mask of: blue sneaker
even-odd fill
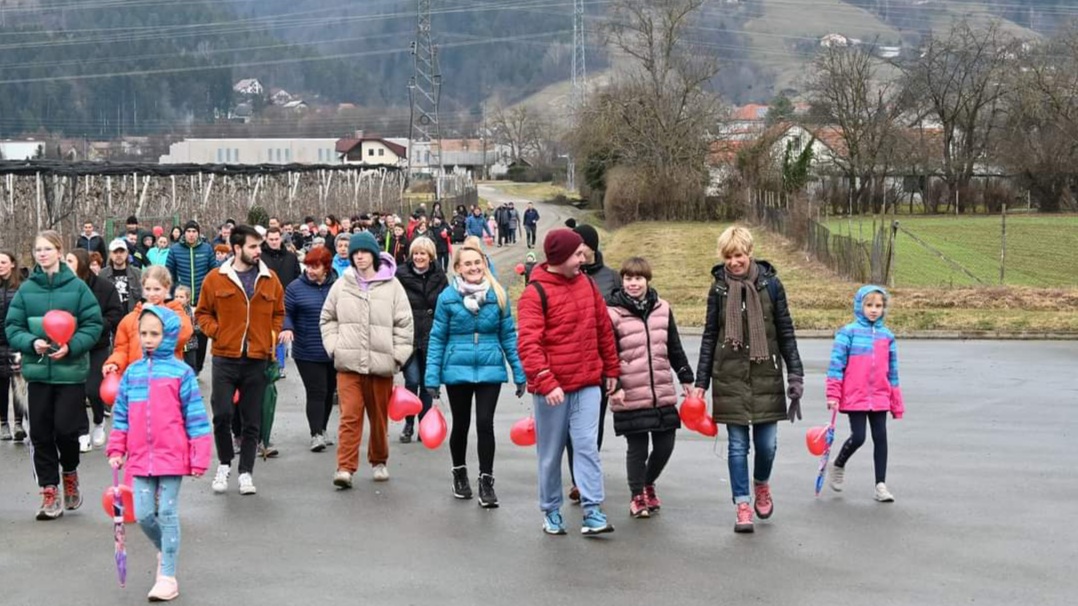
[[[559,510],[554,510],[545,514],[544,517],[543,529],[547,534],[554,535],[565,535],[566,531],[562,517]]]
[[[614,527],[608,523],[607,518],[598,507],[590,508],[585,512],[581,529],[581,533],[588,536],[614,532]]]

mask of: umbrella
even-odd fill
[[[278,393],[275,383],[280,379],[280,368],[276,361],[270,361],[267,365],[265,370],[267,382],[262,401],[262,417],[260,434],[261,442],[264,446],[269,444],[269,440],[271,433],[274,419]]]
[[[119,486],[118,470],[113,468],[113,520],[114,524],[115,558],[120,586],[125,588],[127,572],[127,559],[125,543],[126,535],[124,520],[124,507],[122,495]]]
[[[832,445],[834,440],[835,427],[837,412],[837,408],[832,410],[832,414],[830,423],[827,428],[826,439],[826,448],[824,452],[821,456],[819,467],[818,475],[815,486],[815,496],[818,497],[822,489]]]

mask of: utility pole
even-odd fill
[[[417,0],[417,25],[416,38],[411,47],[414,66],[414,73],[409,82],[409,92],[411,105],[409,135],[409,146],[407,168],[410,174],[414,144],[418,142],[425,143],[430,151],[432,168],[437,186],[437,197],[441,199],[441,179],[443,171],[438,111],[441,83],[441,77],[437,57],[437,50],[432,41],[431,12],[432,0]]]
[[[584,19],[584,0],[574,0],[573,27],[573,44],[570,105],[571,118],[575,119],[578,112],[582,110],[584,102],[586,82],[585,40]],[[567,169],[567,186],[570,191],[576,190],[576,162],[570,153],[568,158]]]

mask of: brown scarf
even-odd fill
[[[759,268],[755,261],[751,261],[748,273],[744,276],[735,276],[727,272],[725,278],[728,288],[725,322],[726,326],[726,341],[736,351],[741,349],[745,342],[741,317],[742,307],[748,316],[748,340],[750,361],[761,362],[769,359],[769,353],[767,339],[759,293],[755,287],[759,274]]]

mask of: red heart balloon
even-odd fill
[[[682,420],[688,427],[692,428],[701,419],[706,415],[706,404],[702,399],[694,397],[687,397],[680,407],[679,413]]]
[[[419,435],[424,445],[431,450],[438,448],[445,438],[447,433],[447,425],[444,417],[439,408],[435,406],[428,410],[419,424]]]
[[[398,422],[403,420],[408,416],[414,416],[422,413],[422,402],[418,396],[403,386],[397,385],[393,389],[388,408],[388,416],[394,421]]]
[[[99,391],[99,395],[105,404],[111,408],[117,396],[120,383],[120,377],[118,373],[114,372],[105,376],[102,381]]]
[[[510,435],[511,441],[515,444],[523,447],[534,446],[536,443],[535,426],[535,421],[533,417],[529,416],[514,423],[511,428]]]
[[[704,436],[711,437],[715,437],[718,433],[718,426],[710,416],[703,416],[698,422],[695,429]]]
[[[826,438],[828,426],[820,426],[809,428],[806,433],[806,445],[810,453],[815,456],[819,456],[823,454],[827,447]]]
[[[63,310],[51,310],[45,314],[42,321],[43,329],[50,340],[59,345],[66,345],[76,331],[76,320],[72,314]]]
[[[136,517],[133,499],[133,492],[130,486],[121,483],[118,488],[121,494],[121,502],[123,507],[124,523],[135,523]],[[102,505],[103,509],[110,520],[114,517],[113,507],[114,501],[114,486],[107,486],[102,495]]]

